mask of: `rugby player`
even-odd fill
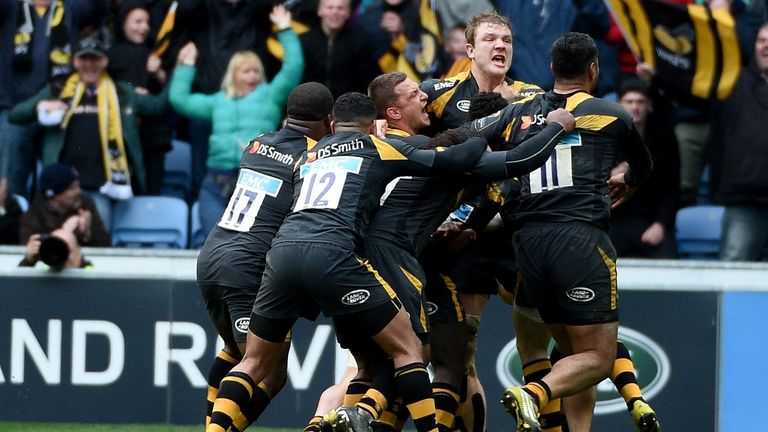
[[[334,106],[333,133],[319,141],[299,162],[294,176],[295,194],[292,209],[280,228],[267,255],[264,278],[251,314],[244,359],[222,380],[208,432],[226,431],[251,402],[254,387],[278,365],[283,342],[297,317],[314,318],[320,309],[342,329],[351,329],[372,339],[393,362],[396,386],[419,432],[436,431],[435,414],[429,379],[420,350],[420,343],[411,326],[407,314],[389,285],[369,262],[361,256],[363,235],[387,183],[399,175],[461,172],[472,166],[486,148],[485,140],[475,138],[441,152],[416,149],[400,141],[380,139],[367,133],[373,132],[376,109],[368,97],[357,92],[340,96]]]
[[[590,96],[598,77],[597,48],[589,35],[569,33],[554,42],[552,52],[552,71],[555,78],[555,89],[540,97],[542,102],[529,104],[531,110],[520,117],[508,133],[521,138],[540,129],[540,117],[552,109],[565,107],[576,116],[576,131],[565,138],[542,167],[522,177],[522,188],[519,204],[512,218],[516,230],[513,238],[524,294],[536,309],[554,337],[558,348],[566,357],[554,364],[548,374],[523,386],[506,389],[503,399],[504,406],[517,418],[517,431],[540,431],[539,412],[552,399],[576,394],[593,386],[610,375],[616,356],[618,317],[615,252],[606,231],[611,205],[610,196],[621,200],[649,176],[652,166],[650,156],[629,115],[618,105]],[[627,173],[610,177],[612,162],[618,153],[624,155],[629,166]],[[569,428],[573,431],[590,430],[591,409],[589,415],[574,422],[569,418]]]
[[[329,90],[322,84],[311,82],[298,85],[290,94],[287,101],[287,122],[282,130],[261,135],[248,144],[242,156],[237,184],[222,218],[206,239],[197,260],[197,282],[211,319],[224,344],[210,368],[208,378],[206,425],[210,424],[213,405],[221,381],[240,360],[244,352],[251,310],[261,283],[267,251],[293,200],[293,173],[295,164],[306,150],[330,131],[330,116],[333,106],[333,99]],[[287,340],[281,347],[279,366],[253,389],[253,402],[235,423],[237,429],[242,430],[256,419],[274,396],[283,386],[287,377],[286,364],[290,344]]]
[[[416,258],[422,251],[430,235],[452,210],[462,190],[468,183],[469,176],[454,175],[439,177],[400,177],[388,185],[380,206],[374,215],[366,233],[365,242],[365,255],[393,288],[409,313],[413,327],[423,344],[427,342],[428,323],[423,303],[424,274]],[[460,135],[443,134],[433,139],[415,133],[429,126],[429,118],[425,112],[426,96],[404,73],[394,72],[378,76],[369,86],[369,94],[376,105],[379,117],[388,120],[387,137],[400,139],[417,147],[427,147],[462,139]],[[548,157],[559,135],[574,127],[574,119],[564,109],[551,112],[547,120],[552,126],[549,130],[508,152],[485,153],[473,171],[504,178],[523,174],[541,165]],[[367,424],[378,417],[394,397],[393,386],[374,378],[373,388],[366,392],[355,405],[358,409],[341,409],[344,415],[338,418],[343,424],[342,430],[367,430]],[[446,382],[445,365],[433,361],[436,375],[433,385],[439,424],[444,431],[453,427],[453,416],[458,404],[459,382]],[[358,393],[362,383],[371,381],[370,370],[361,369],[347,395]],[[369,365],[371,361],[360,361],[358,350],[356,356],[359,365]],[[466,340],[466,331],[458,335],[459,340]],[[463,371],[463,359],[459,359],[460,376]],[[349,403],[353,400],[349,396],[345,401]],[[455,303],[452,309],[460,307]]]
[[[419,87],[428,95],[428,110],[431,121],[430,134],[459,126],[469,121],[470,97],[480,92],[498,92],[510,101],[544,92],[538,86],[509,79],[506,75],[510,68],[513,56],[513,36],[511,23],[508,18],[495,12],[484,12],[471,17],[465,30],[467,55],[471,60],[470,70],[444,79],[424,81]],[[474,352],[476,348],[476,335],[479,328],[482,311],[489,295],[496,292],[496,283],[492,278],[472,279],[452,271],[451,263],[462,258],[470,269],[474,264],[474,256],[430,252],[432,263],[424,263],[429,281],[427,293],[458,291],[463,309],[460,317],[434,316],[443,328],[431,333],[434,361],[443,355],[466,358],[466,365],[457,379],[462,379],[467,373],[466,402],[462,408],[461,424],[469,431],[484,431],[486,406],[484,393],[474,367]],[[461,324],[469,326],[471,331],[466,355],[454,341],[456,330],[449,330]],[[444,243],[438,242],[431,251],[445,249]],[[438,311],[446,312],[446,307],[436,304]],[[490,192],[500,199],[494,191],[497,187],[493,187]],[[479,418],[474,418],[477,412]]]

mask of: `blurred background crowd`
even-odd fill
[[[288,92],[303,81],[323,82],[336,97],[348,91],[365,92],[369,82],[380,73],[401,69],[417,81],[468,70],[464,26],[473,14],[494,9],[509,17],[514,27],[514,55],[509,77],[550,89],[549,50],[553,41],[567,30],[589,33],[600,48],[600,81],[595,95],[619,102],[631,113],[655,160],[654,176],[626,205],[613,212],[611,234],[620,257],[676,258],[689,252],[729,260],[762,260],[766,255],[768,229],[768,0],[712,0],[698,4],[734,17],[742,66],[734,90],[726,99],[694,102],[666,93],[647,64],[638,61],[602,0],[289,0],[279,3],[267,0],[0,0],[0,243],[27,245],[26,265],[34,265],[45,235],[65,226],[81,246],[129,246],[198,247],[222,213],[234,187],[241,151],[257,135],[279,128]],[[160,226],[169,218],[168,224],[183,225],[175,235],[148,242],[131,238],[131,231]],[[677,240],[685,233],[717,243],[713,248],[683,250]],[[695,1],[665,0],[682,6]]]

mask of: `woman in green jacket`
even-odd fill
[[[276,5],[269,17],[279,30],[277,36],[284,49],[283,66],[270,83],[265,80],[263,66],[257,55],[250,51],[238,51],[231,58],[219,92],[210,95],[190,93],[195,74],[196,48],[192,42],[183,47],[178,56],[178,63],[170,84],[170,102],[178,113],[194,119],[210,121],[212,125],[207,161],[208,172],[202,183],[199,197],[201,224],[206,234],[217,223],[226,206],[234,186],[243,149],[254,138],[263,133],[276,130],[283,116],[283,109],[289,93],[301,80],[304,64],[299,38],[290,27],[291,14],[284,6]]]

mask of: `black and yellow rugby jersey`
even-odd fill
[[[458,127],[470,120],[469,111],[471,97],[480,91],[476,80],[472,75],[470,70],[451,77],[425,81],[420,84],[420,89],[428,95],[427,108],[431,121],[430,131],[435,132]],[[506,78],[506,82],[510,88],[524,98],[537,94],[543,93],[542,89],[535,85],[513,80]]]
[[[469,176],[462,173],[457,173],[449,176],[422,177],[416,176],[398,177],[387,185],[386,189],[380,200],[380,204],[369,225],[365,235],[366,240],[371,239],[387,242],[395,245],[415,257],[419,255],[432,233],[445,219],[455,207],[463,189],[469,181]],[[417,148],[422,148],[429,142],[429,138],[423,135],[411,135],[398,129],[387,129],[387,138],[399,139]]]
[[[626,178],[630,184],[643,183],[649,176],[652,169],[651,157],[636,129],[630,115],[617,104],[593,97],[585,92],[558,94],[551,91],[513,105],[491,116],[476,120],[472,124],[472,128],[486,136],[498,136],[508,143],[522,142],[530,136],[541,132],[545,126],[545,117],[551,111],[558,108],[564,108],[572,112],[576,120],[576,130],[568,134],[561,136],[546,162],[538,168],[521,177],[522,188],[519,205],[515,215],[509,215],[517,224],[529,221],[547,221],[554,222],[587,221],[606,228],[610,214],[610,201],[606,195],[608,190],[607,182],[615,160],[625,159],[631,166]]]
[[[340,132],[325,137],[302,159],[294,177],[295,190],[292,210],[279,230],[273,245],[285,242],[305,242],[328,243],[353,250],[361,250],[363,236],[388,182],[399,176],[447,174],[464,171],[474,164],[486,147],[485,141],[480,138],[473,138],[464,143],[439,151],[417,149],[399,140],[383,139],[355,132]]]
[[[294,169],[304,152],[314,145],[315,141],[294,130],[286,128],[279,131],[262,135],[251,141],[243,152],[236,186],[222,217],[204,243],[198,258],[198,280],[202,282],[212,282],[235,287],[243,286],[251,287],[255,280],[259,281],[264,269],[266,253],[277,231],[291,207],[294,195],[293,184]]]

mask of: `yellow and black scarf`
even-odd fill
[[[49,76],[53,78],[66,75],[70,73],[71,48],[69,42],[69,36],[65,16],[65,11],[63,0],[54,0],[46,12],[47,24],[45,29],[35,29],[32,14],[37,13],[29,0],[18,0],[17,19],[17,28],[14,37],[14,49],[12,63],[14,70],[21,73],[29,71],[32,65],[33,53],[33,35],[35,31],[45,31],[50,38],[49,65]]]
[[[106,183],[100,188],[100,192],[115,199],[130,199],[133,195],[129,170],[129,166],[123,136],[120,113],[120,108],[116,85],[105,72],[99,81],[96,91],[96,98],[98,114],[99,134],[106,179]],[[68,104],[69,108],[61,124],[62,129],[66,128],[82,98],[86,87],[81,81],[78,73],[74,73],[67,80],[59,97]]]

